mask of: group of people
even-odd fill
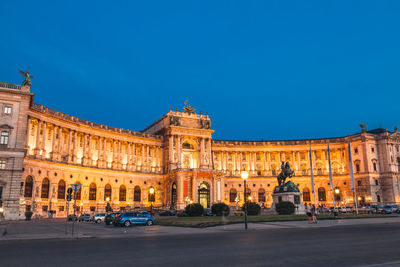
[[[306,212],[308,219],[308,223],[317,223],[316,210],[316,208],[314,204],[313,204],[307,203],[309,204],[305,204]]]

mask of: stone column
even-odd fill
[[[136,151],[136,147],[135,143],[132,143],[132,170],[135,171],[136,171],[136,165],[137,167],[136,160],[137,162]]]
[[[208,161],[208,168],[212,168],[212,164],[211,151],[212,151],[211,146],[211,138],[208,138],[207,145],[207,156],[209,160]]]
[[[236,176],[237,172],[237,152],[234,152],[233,155],[233,167],[234,173]]]
[[[87,135],[88,134],[84,133],[83,146],[82,155],[81,164],[83,165],[87,165],[87,153],[86,155],[87,149]]]
[[[239,153],[240,159],[239,157],[239,162],[240,166],[239,164],[239,170],[238,168],[239,172],[242,170],[242,165],[243,167],[242,163],[243,157],[242,152]]]
[[[268,166],[268,171],[271,171],[271,163],[272,165],[271,160],[271,152],[268,152],[267,156]]]
[[[79,143],[78,139],[78,135],[76,130],[74,130],[74,139],[73,152],[72,159],[73,157],[73,162],[76,163],[77,163],[78,158],[77,157],[77,153],[78,141]],[[83,196],[82,194],[81,196]]]
[[[87,163],[90,167],[91,166],[93,165],[92,154],[92,137],[93,137],[90,133],[88,136],[89,141],[88,146],[87,159]]]
[[[53,132],[52,145],[51,158],[53,161],[57,160],[56,143],[57,131],[57,127],[55,124],[53,127]]]
[[[36,137],[36,140],[34,152],[35,156],[38,157],[40,156],[40,134],[41,122],[38,118],[37,122],[38,121]]]
[[[117,141],[113,139],[112,140],[112,169],[117,169]]]
[[[150,147],[148,144],[146,147],[146,168],[148,172],[149,172],[153,171],[151,169],[150,152]]]
[[[64,142],[63,133],[63,129],[60,125],[59,130],[59,145],[58,149],[59,153],[59,159],[60,161],[64,161],[65,160],[64,153]]]
[[[172,170],[173,168],[174,159],[173,152],[173,136],[171,135],[169,135],[169,143],[168,150],[169,154],[168,152],[169,157],[168,162],[169,169]]]
[[[301,170],[301,156],[299,150],[297,153],[297,163],[298,161],[297,165],[298,169],[297,168],[298,171]]]
[[[108,168],[107,149],[107,139],[108,138],[104,137],[103,142],[103,147],[102,151],[103,157],[103,161],[102,163],[104,168]]]
[[[146,167],[145,154],[145,146],[146,145],[142,144],[142,154],[141,152],[142,156],[142,162],[141,166],[142,165],[141,169],[142,173],[144,171],[146,171]]]
[[[73,159],[71,150],[72,142],[72,130],[70,129],[68,129],[68,151],[67,156],[68,156],[67,160],[70,164],[72,161],[72,157]],[[59,139],[59,144],[60,142],[60,137]]]
[[[179,172],[177,174],[177,207],[178,209],[182,209],[185,207],[184,192],[184,180],[183,173]]]
[[[122,143],[119,139],[117,142],[118,143],[117,152],[117,168],[120,169],[122,168],[122,158],[121,155],[122,157],[121,153],[122,155],[122,150],[121,145],[122,147]]]
[[[181,153],[181,137],[179,135],[176,137],[177,143],[176,142],[177,150],[177,160],[178,158],[177,166],[178,168],[182,168],[181,161],[182,158]]]
[[[263,152],[263,160],[264,160],[263,164],[264,162],[263,167],[263,174],[265,177],[265,173],[267,170],[267,160],[266,156],[267,158],[267,153],[265,152]]]
[[[229,153],[227,150],[225,153],[225,169],[227,173],[229,172],[228,163],[228,157]]]
[[[205,154],[204,150],[205,144],[205,139],[203,138],[201,138],[201,153],[200,151],[201,157],[200,157],[201,159],[200,168],[204,168],[204,160]]]
[[[44,158],[46,157],[46,146],[47,130],[47,122],[43,122],[43,137],[41,146],[41,150],[42,152],[41,157]]]

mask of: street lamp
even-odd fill
[[[244,213],[245,221],[245,229],[246,231],[248,227],[247,224],[247,207],[246,190],[246,179],[247,179],[249,175],[248,176],[248,172],[244,171],[241,172],[241,177],[244,181],[244,198],[245,202],[244,205],[245,211],[244,209],[245,215]]]
[[[151,209],[150,213],[152,214],[153,205],[152,204],[154,200],[154,193],[155,191],[153,187],[152,186],[149,190],[149,194],[150,194],[149,196],[150,200],[149,198],[151,205]]]
[[[81,202],[80,205],[81,214],[83,214],[83,202]]]

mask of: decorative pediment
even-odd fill
[[[6,129],[10,130],[14,128],[13,127],[9,125],[5,124],[1,125],[0,124],[0,129]]]

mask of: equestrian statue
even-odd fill
[[[282,161],[281,168],[282,171],[281,172],[277,177],[279,187],[281,187],[285,185],[285,181],[287,177],[291,178],[293,176],[295,176],[295,172],[292,170],[291,170],[289,162],[286,162]]]

